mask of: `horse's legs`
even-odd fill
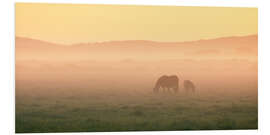
[[[163,92],[164,94],[166,90],[164,86],[163,88]]]
[[[186,88],[185,92],[186,90],[186,94],[189,94],[190,88]]]
[[[164,87],[164,92],[166,93],[168,91],[168,87]]]
[[[175,94],[176,93],[178,92],[178,88],[175,88],[173,89]]]
[[[179,89],[179,86],[178,86],[174,88],[174,92],[177,93],[178,93]]]
[[[192,93],[195,94],[195,88],[193,86],[192,91]]]
[[[168,88],[168,92],[171,93],[169,86]]]
[[[192,95],[193,93],[192,88],[189,88],[189,92],[188,90],[189,95]]]

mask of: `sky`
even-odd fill
[[[205,39],[210,39],[222,37],[252,35],[258,33],[258,8],[241,8],[219,7],[194,7],[172,6],[165,6],[111,5],[70,4],[56,4],[34,3],[16,3],[15,8],[15,36],[25,37],[43,40],[51,42],[66,44],[70,44],[86,42],[100,42],[118,40],[147,40],[168,42],[189,41]]]

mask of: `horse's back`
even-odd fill
[[[171,80],[177,80],[178,81],[179,80],[177,76],[175,75],[171,75],[173,76],[169,76],[167,77]]]
[[[173,87],[178,86],[178,84],[179,80],[177,76],[173,75],[172,76],[168,76],[168,77],[166,81],[167,86],[169,87]]]
[[[168,76],[164,75],[160,77],[157,82],[160,83],[161,83],[167,80],[168,78]]]
[[[175,75],[170,76],[164,75],[162,76],[158,79],[158,84],[159,82],[161,86],[171,87],[177,85],[178,85],[178,81],[179,81],[178,77]]]
[[[168,78],[168,82],[173,83],[177,83],[177,85],[179,80],[178,77],[175,75],[170,76]]]

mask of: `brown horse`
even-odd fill
[[[177,76],[176,75],[168,76],[164,75],[160,77],[157,81],[153,90],[154,92],[158,92],[160,88],[162,88],[164,93],[165,92],[166,88],[169,93],[171,88],[173,89],[175,93],[178,92],[179,84],[178,85],[179,80]]]
[[[189,92],[190,91],[194,93],[195,91],[195,86],[193,82],[189,80],[184,80],[184,84],[183,84],[186,92]]]

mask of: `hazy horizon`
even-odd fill
[[[243,37],[258,36],[258,34],[256,33],[254,34],[240,35],[236,35],[221,37],[210,38],[206,38],[194,40],[178,41],[163,41],[147,40],[140,39],[134,40],[136,39],[117,40],[107,40],[103,41],[89,42],[76,42],[71,44],[55,42],[51,41],[46,41],[48,40],[41,39],[30,37],[19,36],[15,35],[15,39],[18,38],[22,38],[27,39],[36,40],[44,42],[48,42],[53,44],[62,45],[72,46],[72,45],[89,44],[105,43],[114,42],[118,42],[135,41],[147,42],[164,43],[183,43],[194,42],[203,41],[219,39],[228,38],[234,38]]]

